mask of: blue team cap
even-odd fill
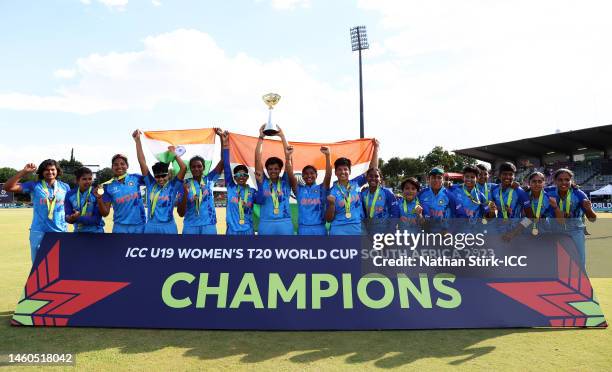
[[[439,167],[434,167],[429,171],[429,175],[444,175],[444,173],[445,173],[443,169]]]

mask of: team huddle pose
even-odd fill
[[[187,166],[172,145],[167,149],[175,158],[179,168],[177,174],[170,178],[169,165],[158,161],[149,170],[141,143],[141,131],[132,132],[141,174],[128,173],[129,164],[126,155],[118,154],[111,158],[112,179],[94,188],[92,171],[84,166],[75,172],[77,186],[73,188],[58,179],[63,173],[56,160],[46,159],[38,167],[31,162],[5,183],[4,190],[30,194],[34,210],[30,233],[31,257],[33,261],[45,232],[67,232],[67,224],[73,224],[75,233],[104,233],[104,220],[113,208],[113,233],[137,233],[178,234],[173,208],[183,219],[183,234],[217,234],[213,186],[223,172],[227,190],[226,235],[254,235],[254,204],[260,205],[258,235],[294,235],[289,197],[294,194],[298,207],[298,235],[355,235],[392,231],[396,229],[419,232],[426,227],[428,231],[451,231],[450,220],[462,220],[461,229],[478,231],[490,222],[508,238],[522,233],[563,232],[573,239],[584,263],[585,251],[584,216],[594,223],[596,217],[588,197],[573,182],[573,172],[568,169],[558,169],[554,174],[554,185],[545,187],[545,176],[537,171],[528,176],[529,186],[523,190],[515,180],[516,167],[510,162],[501,164],[498,170],[499,184],[489,183],[490,173],[484,165],[466,166],[463,170],[463,184],[445,185],[443,168],[436,167],[430,170],[427,177],[428,187],[423,189],[416,178],[411,177],[401,181],[399,196],[383,185],[383,177],[378,167],[379,142],[375,139],[374,152],[367,171],[363,174],[351,175],[351,160],[344,157],[335,158],[332,169],[338,180],[331,185],[332,168],[330,147],[322,146],[320,150],[325,159],[325,173],[322,184],[316,183],[319,172],[312,164],[301,169],[303,184],[298,181],[293,168],[293,148],[287,141],[282,128],[277,134],[283,145],[285,160],[273,156],[263,161],[264,134],[262,125],[254,155],[256,189],[248,186],[249,168],[242,164],[230,168],[229,132],[214,128],[222,143],[221,161],[205,175],[205,160],[198,155],[190,159],[188,165],[192,178],[185,179]],[[34,171],[39,181],[18,182]],[[146,187],[146,201],[141,197],[140,186]],[[521,228],[520,219],[531,221]]]

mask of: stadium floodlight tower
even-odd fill
[[[364,125],[363,102],[363,95],[362,72],[362,50],[368,49],[369,45],[367,39],[366,26],[362,25],[353,27],[350,30],[352,49],[352,51],[358,51],[359,55],[359,69],[360,111],[360,138],[364,138]]]

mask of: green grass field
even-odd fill
[[[77,352],[76,362],[78,367],[90,370],[133,370],[137,369],[166,370],[234,369],[277,370],[342,370],[390,368],[443,370],[450,369],[557,370],[612,370],[612,329],[495,329],[415,331],[321,332],[262,332],[60,328],[10,327],[10,319],[30,268],[28,231],[31,215],[31,209],[16,210],[0,210],[0,249],[2,256],[0,263],[0,354],[11,352]],[[589,226],[592,234],[589,238],[590,266],[595,261],[610,265],[612,256],[611,233],[612,219]],[[592,278],[596,293],[609,320],[612,313],[612,279]],[[15,367],[21,371],[29,367]]]

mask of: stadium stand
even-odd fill
[[[488,145],[456,150],[454,152],[458,154],[471,157],[491,164],[493,171],[503,162],[511,161],[517,165],[517,180],[522,183],[530,173],[536,170],[540,171],[547,176],[547,183],[552,183],[552,175],[555,170],[561,168],[568,168],[575,172],[575,181],[587,192],[595,190],[612,182],[612,161],[609,156],[612,152],[612,125],[607,125],[578,130]]]

